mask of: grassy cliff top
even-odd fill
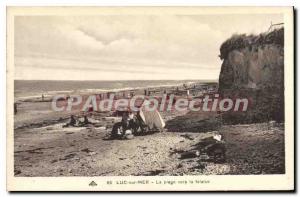
[[[227,39],[224,43],[223,42],[220,48],[220,58],[223,59],[227,58],[229,52],[236,49],[241,49],[250,46],[256,45],[275,44],[283,46],[284,44],[284,27],[277,29],[272,30],[274,31],[262,33],[258,35],[252,35],[240,34],[241,35],[234,34],[231,38]]]

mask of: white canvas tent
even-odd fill
[[[146,103],[144,103],[140,110],[139,114],[141,118],[144,122],[149,128],[150,129],[156,128],[160,130],[161,130],[165,127],[165,123],[160,114],[158,110],[157,109],[153,110],[150,111],[146,109],[145,104]]]

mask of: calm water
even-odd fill
[[[14,92],[16,98],[39,97],[43,94],[46,96],[51,95],[62,93],[84,93],[89,92],[93,93],[98,92],[124,90],[129,89],[151,87],[181,85],[185,83],[201,82],[197,80],[182,80],[178,81],[170,80],[140,81],[58,81],[36,80],[15,80],[15,85]]]

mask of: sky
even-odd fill
[[[220,46],[223,42],[234,34],[256,34],[267,31],[271,23],[278,23],[283,22],[282,15],[274,14],[263,14],[251,15],[247,14],[231,15],[124,15],[80,16],[15,16],[14,50],[15,58],[15,79],[24,80],[214,80],[218,79],[222,62],[218,56]]]

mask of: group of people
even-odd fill
[[[130,111],[124,111],[123,113],[121,122],[114,124],[111,135],[112,138],[121,138],[125,136],[127,134],[133,135],[137,135],[140,130],[141,132],[145,130],[147,126],[144,124],[140,116],[138,111],[136,115],[132,112]]]
[[[79,127],[81,126],[85,126],[87,125],[92,123],[88,120],[88,119],[86,115],[85,114],[84,119],[85,120],[81,121],[74,117],[76,116],[72,115],[71,114],[70,121],[71,122],[69,122],[62,127],[77,127],[75,126]]]

